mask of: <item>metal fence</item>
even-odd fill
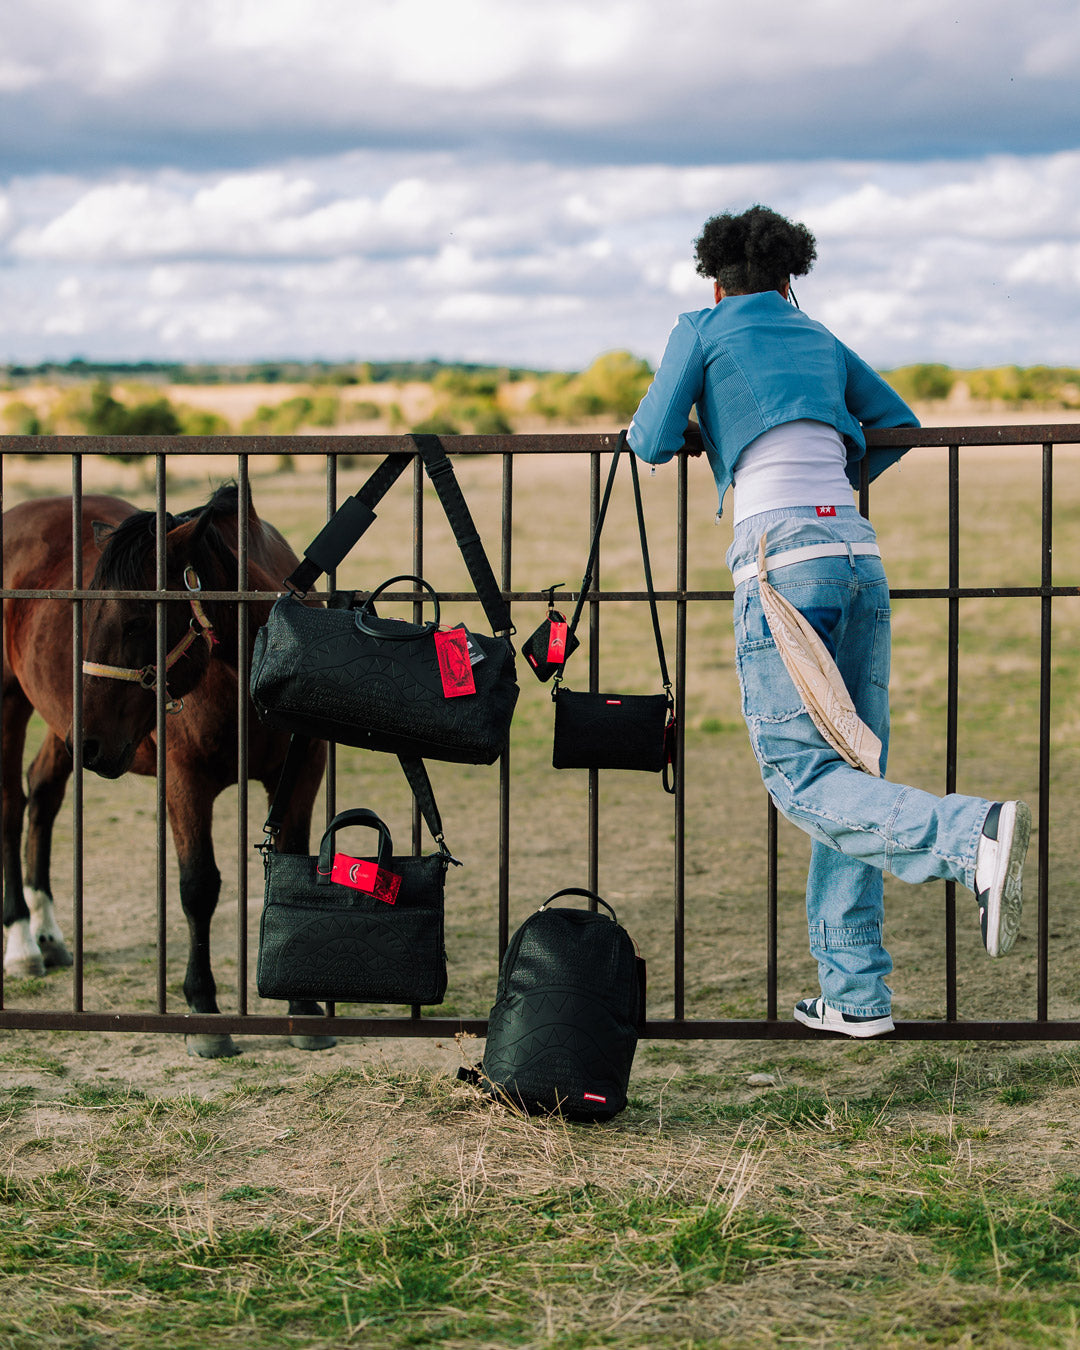
[[[955,884],[945,884],[944,1020],[898,1022],[895,1037],[915,1040],[1080,1039],[1080,1022],[1050,1018],[1050,843],[1054,820],[1050,769],[1051,733],[1052,635],[1055,602],[1080,595],[1076,582],[1053,583],[1054,449],[1080,444],[1080,423],[884,431],[868,435],[871,446],[940,448],[948,458],[947,584],[893,591],[893,599],[925,599],[943,604],[948,612],[944,789],[956,790],[959,719],[960,602],[977,598],[1024,597],[1039,602],[1039,741],[1037,843],[1027,876],[1037,932],[1036,1017],[1027,1020],[975,1021],[958,1019]],[[74,969],[70,1009],[18,1008],[5,1001],[0,981],[0,1028],[266,1034],[318,1034],[330,1029],[342,1036],[451,1036],[461,1031],[484,1035],[484,1019],[430,1016],[362,1017],[338,1015],[331,1005],[328,1019],[273,1016],[248,1012],[247,860],[251,847],[246,822],[246,698],[239,712],[240,802],[237,845],[239,902],[237,1010],[215,1016],[187,1014],[169,1006],[163,941],[160,945],[156,1012],[97,1012],[85,1009],[82,973],[83,893],[82,781],[78,761],[73,784],[74,840],[72,863]],[[988,446],[1032,447],[1032,468],[1041,481],[1040,580],[1031,586],[960,586],[961,452]],[[74,523],[81,518],[83,456],[134,453],[154,462],[158,511],[164,513],[169,455],[234,456],[241,493],[249,487],[249,458],[269,455],[316,456],[324,459],[327,515],[338,506],[338,459],[343,456],[375,457],[412,448],[407,436],[303,436],[297,437],[140,438],[52,437],[0,437],[0,475],[5,456],[70,457]],[[688,790],[680,752],[673,807],[673,931],[674,1016],[646,1021],[645,1037],[667,1039],[792,1039],[814,1034],[778,1012],[778,821],[771,802],[761,809],[768,846],[767,878],[762,908],[766,951],[764,1019],[695,1020],[686,1016],[686,810]],[[571,454],[587,457],[590,465],[590,521],[594,523],[600,502],[602,460],[613,448],[614,436],[604,434],[446,437],[445,446],[452,456],[488,455],[502,460],[500,521],[479,521],[504,595],[512,603],[531,602],[531,615],[547,593],[511,589],[515,509],[514,465],[523,456]],[[686,696],[688,614],[693,606],[732,601],[731,589],[691,589],[687,586],[690,492],[686,457],[675,464],[675,586],[657,594],[675,613],[674,680],[677,714],[682,712]],[[507,754],[498,769],[499,827],[498,931],[500,954],[509,936],[510,806],[515,777]],[[613,591],[596,585],[588,598],[590,688],[597,689],[601,607],[609,601],[646,601],[645,591]],[[588,888],[599,890],[599,775],[588,771]],[[166,902],[164,801],[160,759],[157,792],[157,898],[159,931],[163,933]],[[413,484],[413,571],[422,574],[424,553],[423,474],[417,458]],[[77,568],[71,588],[47,594],[72,606],[73,650],[82,652],[81,603],[92,595]],[[159,646],[163,649],[164,590],[129,593],[159,602]],[[242,586],[226,597],[241,605],[266,596]],[[872,489],[864,481],[858,498],[864,514],[871,511]],[[4,588],[2,599],[31,598],[39,593]],[[78,724],[80,676],[78,665],[72,673]],[[159,744],[165,715],[163,694],[158,705]],[[414,847],[419,847],[418,821],[414,819]],[[679,716],[680,750],[686,722]]]

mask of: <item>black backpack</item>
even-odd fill
[[[571,1120],[598,1121],[609,1119],[624,1109],[632,1063],[645,1012],[645,964],[611,906],[588,890],[569,888],[556,892],[514,933],[503,957],[479,1078],[492,1096],[518,1104],[531,1114],[555,1112]],[[548,907],[566,894],[593,899],[609,913]]]

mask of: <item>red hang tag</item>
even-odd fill
[[[836,506],[828,505],[826,506],[818,506],[815,508],[818,517],[836,517]]]
[[[388,904],[395,904],[401,883],[401,877],[377,866],[374,861],[358,859],[339,853],[334,856],[331,872],[331,880],[339,884],[365,892]]]
[[[566,620],[551,620],[549,630],[549,639],[546,659],[549,664],[562,664],[565,660],[565,652],[568,626]]]
[[[450,698],[476,693],[476,688],[469,655],[467,635],[462,627],[436,632],[434,638],[445,698]]]

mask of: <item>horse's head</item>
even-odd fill
[[[236,561],[213,522],[221,508],[218,494],[200,511],[174,518],[167,515],[164,553],[166,589],[185,598],[165,602],[164,662],[159,662],[155,600],[102,596],[84,603],[83,763],[106,778],[117,778],[129,768],[139,745],[156,726],[156,688],[163,682],[169,711],[180,711],[183,698],[195,689],[209,668],[215,638],[212,621],[200,598],[201,589],[230,589],[236,585]],[[114,527],[95,525],[94,534],[102,553],[89,588],[96,591],[157,590],[157,515],[148,511],[135,513]]]

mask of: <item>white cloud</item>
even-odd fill
[[[655,360],[677,310],[710,303],[710,286],[693,271],[692,243],[707,215],[764,201],[804,220],[819,234],[820,265],[798,288],[800,300],[873,361],[1075,360],[1080,338],[1080,25],[1075,0],[1040,0],[1038,21],[1010,0],[906,0],[775,0],[753,7],[726,0],[458,0],[7,0],[0,86],[0,288],[0,360],[50,356],[437,355],[554,366],[586,363],[597,351],[626,345]]]
[[[1011,0],[953,0],[946,10],[933,1],[775,0],[754,6],[714,0],[515,0],[363,0],[6,0],[0,136],[10,163],[35,168],[91,162],[111,167],[154,162],[199,168],[266,164],[289,154],[387,146],[499,147],[507,156],[559,158],[563,163],[764,161],[779,156],[835,156],[1054,150],[1075,142],[1080,112],[1080,29],[1073,0],[1040,0],[1038,23]]]
[[[246,174],[151,173],[102,184],[72,179],[16,180],[9,191],[8,218],[20,221],[1,272],[0,359],[30,360],[76,354],[249,359],[264,355],[349,357],[430,356],[552,366],[583,365],[599,351],[625,345],[655,361],[677,311],[711,303],[710,283],[695,274],[691,245],[707,215],[762,199],[808,223],[818,234],[820,263],[797,287],[801,304],[878,366],[927,359],[962,365],[985,361],[1073,362],[1080,343],[1080,158],[1072,152],[1028,159],[998,156],[961,164],[822,163],[700,168],[646,165],[598,170],[506,161],[467,165],[449,156],[355,154],[289,164]]]

